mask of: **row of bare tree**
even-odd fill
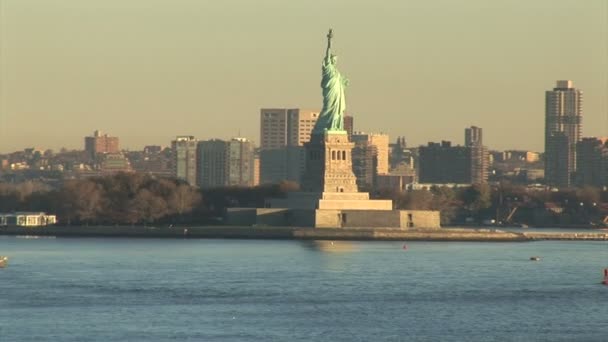
[[[43,211],[56,214],[61,224],[144,224],[159,222],[170,224],[183,223],[218,223],[227,207],[263,207],[265,198],[283,196],[288,192],[298,190],[297,184],[288,182],[279,184],[247,188],[241,187],[224,187],[201,190],[178,180],[135,173],[119,173],[110,176],[64,181],[61,186],[53,187],[37,182],[30,181],[17,184],[0,183],[0,212],[27,211]],[[524,187],[503,183],[495,185],[482,184],[464,188],[434,187],[428,190],[404,191],[380,191],[374,197],[393,199],[396,209],[427,210],[440,210],[443,224],[463,223],[466,218],[474,218],[479,222],[493,217],[498,221],[506,219],[533,225],[538,223],[538,213],[546,210],[547,204],[561,208],[555,223],[563,222],[584,224],[593,221],[602,221],[606,214],[603,203],[608,202],[608,192],[595,188],[583,188],[560,191],[530,191]]]
[[[209,189],[202,191],[176,179],[155,177],[147,174],[129,173],[119,173],[108,176],[64,181],[61,186],[54,188],[39,182],[30,181],[18,184],[0,183],[0,212],[29,211],[41,211],[56,214],[61,224],[144,224],[156,222],[177,223],[203,223],[216,222],[219,217],[223,216],[226,207],[263,207],[264,198],[282,196],[288,191],[297,190],[297,185],[290,183],[250,188],[228,187]]]
[[[57,214],[62,223],[69,224],[128,224],[153,222],[159,219],[172,216],[182,217],[193,212],[201,204],[201,195],[197,189],[176,180],[164,178],[156,178],[145,174],[127,173],[120,173],[112,176],[91,178],[65,181],[59,189],[52,189],[40,183],[28,182],[14,185],[8,184],[0,184],[0,211],[44,211]]]

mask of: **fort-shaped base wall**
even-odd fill
[[[226,224],[236,226],[279,226],[329,228],[384,228],[407,229],[440,229],[440,220],[439,211],[403,210],[390,210],[316,209],[268,208],[228,208],[226,218]]]

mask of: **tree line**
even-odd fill
[[[57,215],[60,224],[101,224],[141,224],[164,223],[171,224],[190,223],[219,223],[226,207],[241,206],[263,207],[265,197],[282,197],[286,192],[298,188],[294,184],[286,182],[279,184],[252,188],[232,187],[208,189],[203,191],[177,179],[160,177],[137,173],[118,173],[113,175],[70,180],[65,180],[60,186],[54,187],[35,181],[30,181],[14,184],[0,182],[0,212],[31,211],[41,211]]]
[[[421,190],[398,191],[388,190],[377,192],[374,197],[392,199],[396,209],[423,210],[439,210],[441,214],[441,221],[443,225],[476,224],[483,224],[489,222],[494,222],[498,224],[520,224],[542,226],[577,225],[604,225],[604,220],[608,214],[608,209],[602,204],[608,202],[608,192],[593,187],[571,188],[558,191],[544,190],[528,190],[525,186],[513,184],[508,182],[501,182],[497,184],[475,184],[469,187],[454,188],[445,186],[433,186],[429,189]]]
[[[0,212],[29,211],[41,211],[57,215],[60,224],[211,224],[220,223],[227,207],[264,207],[265,198],[284,197],[288,192],[298,190],[298,184],[290,182],[252,187],[221,187],[201,190],[177,179],[167,178],[138,173],[118,173],[113,175],[83,179],[65,180],[57,186],[51,186],[40,182],[30,181],[19,183],[0,183]],[[479,184],[462,188],[453,188],[445,186],[434,186],[429,189],[403,191],[385,190],[374,192],[373,197],[393,200],[395,209],[424,210],[440,210],[442,225],[452,225],[483,222],[493,220],[507,224],[517,223],[531,225],[578,225],[601,224],[608,213],[603,204],[608,202],[607,192],[596,188],[582,188],[557,191],[530,191],[524,187],[504,182],[495,185]]]

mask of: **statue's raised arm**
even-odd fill
[[[325,59],[326,59],[328,62],[331,57],[331,40],[333,37],[333,31],[330,27],[328,34],[327,35],[327,46]]]

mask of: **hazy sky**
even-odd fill
[[[334,51],[339,57],[339,68],[350,80],[347,96],[347,110],[354,115],[356,130],[390,133],[391,141],[401,134],[414,146],[444,139],[463,144],[464,128],[473,124],[484,128],[484,143],[494,149],[543,149],[544,93],[559,79],[571,79],[584,93],[583,136],[608,136],[608,0],[385,0],[381,1],[321,0],[0,0],[0,153],[31,147],[83,149],[83,137],[98,129],[120,138],[121,148],[138,149],[150,144],[167,145],[175,135],[193,135],[200,139],[244,136],[259,142],[259,110],[263,107],[321,107],[320,68],[328,27],[334,27]]]

